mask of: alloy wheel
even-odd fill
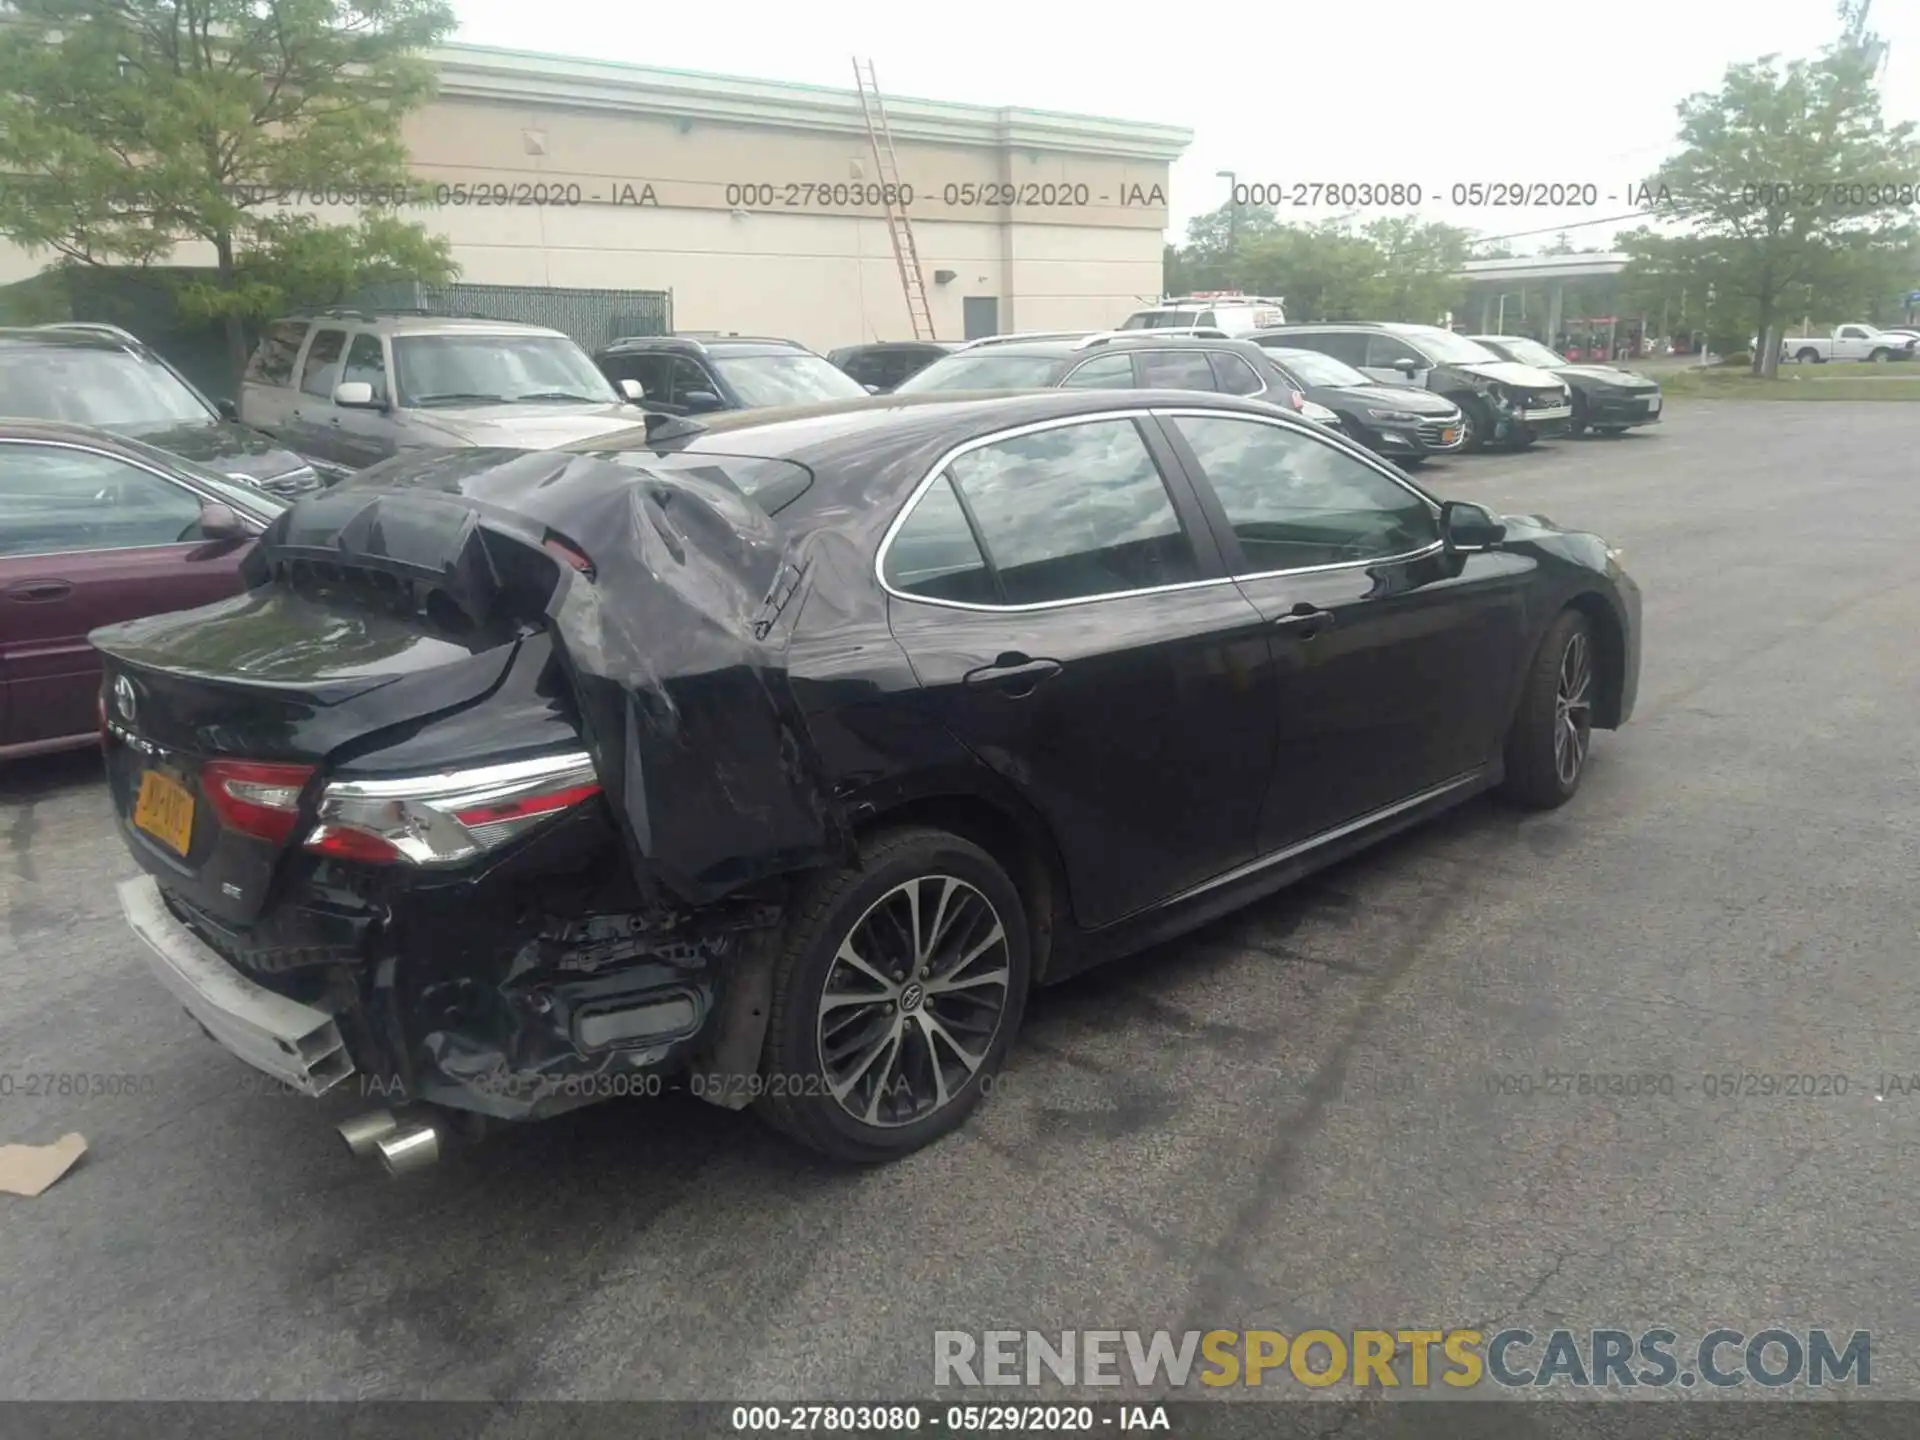
[[[828,970],[818,1009],[817,1043],[830,1095],[850,1114],[868,1126],[895,1127],[920,1121],[946,1107],[978,1072],[991,1051],[1006,1012],[1012,964],[1005,927],[995,907],[977,887],[952,875],[922,875],[893,887],[870,906],[843,939]]]
[[[1562,784],[1571,787],[1579,777],[1591,742],[1592,690],[1591,648],[1586,632],[1577,630],[1568,640],[1560,661],[1555,702],[1554,729],[1554,757],[1556,774]]]

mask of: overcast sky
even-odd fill
[[[1677,101],[1694,90],[1714,88],[1727,64],[1768,54],[1811,55],[1839,29],[1830,0],[1609,0],[1599,7],[1554,0],[1367,0],[1359,5],[1205,2],[1190,9],[977,0],[946,6],[831,0],[802,4],[736,0],[710,11],[580,0],[455,0],[464,42],[851,88],[851,55],[873,59],[883,94],[1066,111],[1187,126],[1195,140],[1172,174],[1173,231],[1227,199],[1225,169],[1250,182],[1400,182],[1420,185],[1430,196],[1424,213],[1494,235],[1549,231],[1513,242],[1522,252],[1551,240],[1554,228],[1625,214],[1627,190],[1671,149]],[[1889,119],[1920,119],[1920,2],[1876,0],[1872,27],[1893,44],[1882,90]],[[1446,200],[1450,186],[1475,180],[1595,184],[1599,203],[1575,210],[1456,210]],[[1577,244],[1604,244],[1612,226],[1574,229]]]

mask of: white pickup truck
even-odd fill
[[[1782,358],[1801,362],[1822,363],[1829,361],[1889,361],[1915,358],[1916,336],[1911,331],[1884,331],[1864,322],[1838,326],[1829,336],[1785,337],[1782,343]]]

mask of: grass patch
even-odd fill
[[[1920,370],[1861,365],[1809,366],[1783,365],[1774,380],[1755,377],[1741,370],[1696,367],[1664,372],[1657,375],[1665,396],[1687,399],[1826,401],[1920,401]]]

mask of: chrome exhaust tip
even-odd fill
[[[399,1129],[399,1122],[391,1112],[381,1109],[357,1116],[340,1124],[337,1129],[352,1155],[359,1158],[367,1158],[375,1153],[379,1143]]]
[[[439,1160],[441,1147],[438,1131],[429,1123],[395,1131],[376,1140],[375,1147],[388,1174],[396,1178],[427,1168]]]

